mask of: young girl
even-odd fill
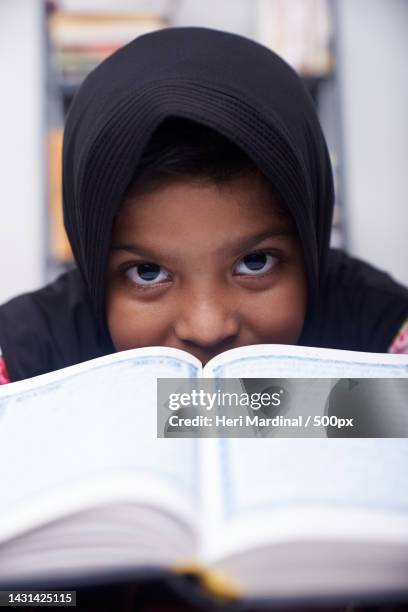
[[[185,349],[205,362],[219,352],[239,346],[261,343],[284,343],[378,352],[408,352],[408,291],[384,273],[329,246],[333,204],[333,184],[329,156],[312,102],[297,74],[272,51],[239,36],[200,28],[166,29],[138,38],[105,61],[87,77],[71,108],[65,129],[63,163],[63,187],[65,223],[77,267],[41,290],[15,298],[0,308],[1,383],[27,378],[119,350],[152,345],[162,345]]]

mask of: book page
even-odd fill
[[[200,361],[176,349],[150,347],[115,354],[28,380],[8,385],[0,390],[0,483],[2,494],[0,498],[0,540],[68,513],[117,500],[125,502],[135,500],[146,503],[165,506],[167,510],[181,513],[185,520],[193,520],[198,492],[196,454],[196,440],[156,439],[156,377],[195,377],[199,374]]]
[[[357,352],[353,351],[286,345],[265,344],[241,347],[227,351],[210,360],[203,369],[203,376],[219,378],[242,378],[246,377],[267,378],[291,377],[296,378],[335,378],[350,377],[361,378],[368,377],[379,378],[408,376],[408,356],[404,355]]]
[[[345,539],[369,540],[374,539],[408,543],[408,439],[340,439],[270,439],[224,439],[204,440],[213,470],[217,470],[219,494],[212,493],[212,502],[207,504],[208,520],[207,542],[203,553],[209,561],[255,546],[273,542],[306,540]],[[261,346],[233,350],[212,360],[211,369],[215,378],[232,377],[313,377],[406,378],[408,374],[408,356],[371,354],[284,346],[267,347]]]

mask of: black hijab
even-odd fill
[[[163,30],[140,37],[113,54],[88,76],[75,98],[68,115],[64,136],[63,159],[63,195],[65,224],[78,268],[42,290],[14,299],[0,309],[0,342],[12,380],[28,377],[114,351],[106,325],[104,310],[104,276],[113,220],[143,151],[156,128],[168,117],[191,119],[217,131],[241,148],[254,162],[280,193],[295,221],[303,248],[309,289],[307,319],[300,343],[343,348],[356,348],[356,330],[361,320],[367,323],[360,350],[386,350],[391,335],[408,311],[408,292],[383,274],[357,261],[350,267],[351,259],[341,253],[329,252],[329,245],[334,195],[330,159],[312,101],[296,73],[279,57],[261,45],[237,35],[201,28],[176,28]],[[375,277],[377,308],[373,302],[373,292],[354,300],[353,286],[360,283],[370,270]]]

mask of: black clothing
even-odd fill
[[[78,271],[73,270],[62,275],[54,282],[37,291],[18,296],[0,307],[0,347],[12,382],[35,376],[114,352],[114,347],[101,331],[93,314],[88,292]]]
[[[328,272],[321,291],[318,312],[314,318],[306,322],[299,344],[303,345],[368,352],[387,352],[397,332],[408,317],[408,289],[394,281],[388,274],[356,258],[350,257],[343,251],[330,248]]]

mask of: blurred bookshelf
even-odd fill
[[[49,15],[48,23],[52,48],[52,55],[53,67],[63,91],[69,94],[77,88],[89,72],[110,55],[134,38],[141,35],[166,26],[167,22],[164,18],[158,15],[130,14],[104,14],[68,13],[60,11],[54,11]]]
[[[138,36],[151,31],[174,25],[194,25],[228,30],[228,13],[224,14],[223,22],[219,4],[219,26],[215,22],[211,2],[202,5],[203,19],[197,16],[197,0],[90,0],[60,0],[46,3],[47,59],[47,125],[49,202],[47,219],[49,242],[48,248],[47,275],[50,280],[72,265],[72,255],[63,225],[61,179],[62,136],[65,117],[74,96],[87,74],[112,53]],[[332,0],[239,0],[234,0],[250,5],[250,23],[243,24],[240,33],[246,34],[277,52],[300,74],[316,105],[320,116],[322,109],[322,99],[330,99],[329,104],[323,104],[322,124],[330,122],[328,138],[338,196],[333,223],[332,246],[341,246],[345,243],[342,224],[340,188],[341,152],[338,119],[333,114],[333,100],[337,103],[336,86],[336,72]]]

